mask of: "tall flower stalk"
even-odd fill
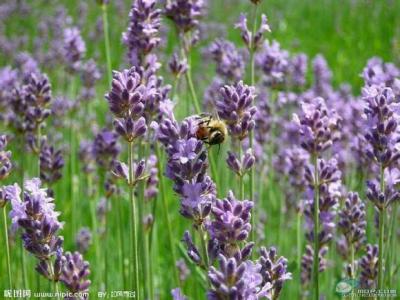
[[[385,232],[385,217],[388,207],[395,201],[399,200],[399,195],[394,188],[393,183],[385,178],[385,172],[388,171],[397,164],[400,158],[400,153],[397,148],[398,142],[396,130],[397,129],[398,109],[398,104],[395,96],[391,88],[373,85],[363,88],[363,99],[366,104],[365,110],[366,124],[366,128],[365,139],[370,143],[366,150],[366,154],[372,161],[378,165],[380,170],[378,179],[367,182],[368,189],[367,194],[368,199],[373,203],[379,215],[378,234],[379,259],[378,260],[378,289],[382,290],[384,287],[384,268],[385,246],[384,242]]]
[[[9,289],[13,289],[11,267],[10,250],[8,233],[7,218],[6,205],[9,200],[6,194],[6,191],[0,188],[0,207],[2,208],[3,212],[4,233],[6,252],[7,273],[8,279]],[[11,152],[5,149],[7,145],[8,141],[7,140],[7,136],[3,135],[0,135],[0,181],[4,180],[10,173],[12,168],[11,159]]]
[[[108,12],[108,7],[109,1],[107,0],[100,0],[98,1],[101,7],[102,13],[103,30],[104,38],[104,46],[106,55],[107,69],[107,77],[108,83],[111,87],[112,77],[112,69],[111,54],[109,37],[109,33]]]
[[[253,4],[253,22],[251,32],[248,28],[247,23],[247,19],[245,15],[241,15],[239,22],[234,26],[240,29],[242,39],[250,53],[250,85],[254,87],[255,85],[255,55],[258,49],[259,49],[264,37],[264,32],[266,31],[270,32],[270,28],[267,22],[267,19],[264,13],[261,17],[261,24],[259,29],[257,31],[257,14],[258,8],[260,1],[251,1]],[[250,198],[254,200],[255,194],[255,186],[254,175],[255,169],[253,168],[249,171]],[[254,149],[254,133],[252,129],[249,135],[249,143],[250,149]],[[255,217],[253,213],[252,220],[252,224],[255,229],[256,222]],[[252,236],[253,240],[255,240],[255,231],[253,231]]]
[[[299,132],[302,137],[301,144],[302,148],[308,152],[311,159],[311,166],[305,170],[305,177],[308,182],[312,194],[305,210],[305,214],[309,221],[311,218],[310,230],[307,234],[308,240],[313,243],[312,251],[308,250],[303,260],[307,259],[312,253],[312,282],[314,294],[314,299],[319,300],[319,275],[321,268],[320,256],[322,256],[321,251],[321,246],[327,244],[332,238],[332,231],[334,227],[333,221],[338,198],[337,192],[340,185],[340,173],[337,168],[337,164],[336,160],[326,161],[320,158],[323,152],[330,148],[334,140],[338,138],[336,131],[339,126],[339,119],[335,113],[327,109],[325,102],[322,98],[316,98],[310,103],[302,103],[302,115],[294,115],[294,121],[298,128]],[[303,282],[306,282],[310,275],[303,275]]]
[[[138,299],[141,298],[139,271],[138,244],[138,238],[137,225],[138,219],[136,201],[134,193],[134,189],[137,183],[145,179],[143,175],[145,164],[144,160],[135,164],[133,159],[134,145],[138,145],[138,139],[145,135],[147,128],[145,119],[143,115],[146,101],[149,94],[149,89],[142,82],[142,76],[135,67],[118,72],[114,72],[111,91],[105,96],[109,103],[110,111],[115,115],[114,126],[117,133],[125,140],[128,149],[128,164],[120,163],[116,163],[114,169],[114,174],[126,181],[129,190],[130,214],[131,247],[130,251],[133,268],[131,276],[134,290]],[[138,200],[143,202],[143,199]]]

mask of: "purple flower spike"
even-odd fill
[[[62,169],[64,165],[64,161],[61,150],[55,150],[53,146],[48,145],[47,141],[44,141],[41,146],[40,151],[41,149],[40,156],[40,178],[45,182],[51,185],[52,184],[57,181],[62,177]]]
[[[314,251],[312,247],[313,246],[308,245],[307,244],[305,253],[302,258],[301,263],[301,281],[303,285],[307,285],[310,281],[311,280],[312,270],[314,258]],[[328,248],[329,247],[325,246],[319,250],[319,272],[323,272],[327,267],[327,262],[325,258],[325,257],[328,252]]]
[[[49,81],[46,75],[42,74],[31,74],[28,79],[27,84],[23,88],[23,93],[27,107],[25,115],[26,121],[28,123],[28,127],[32,130],[38,126],[47,118],[51,115],[51,111],[48,107],[50,102],[52,98],[51,93],[51,86]]]
[[[311,155],[315,155],[324,151],[331,147],[332,143],[338,139],[338,130],[340,126],[340,119],[334,111],[330,111],[326,106],[325,101],[321,98],[316,98],[310,103],[302,102],[302,115],[300,116],[294,114],[294,122],[297,126],[302,138],[301,146]]]
[[[188,300],[188,299],[182,292],[180,288],[176,288],[171,291],[171,294],[173,298],[173,300]]]
[[[225,120],[232,135],[241,140],[247,137],[249,133],[255,126],[254,116],[258,109],[253,105],[253,101],[256,97],[254,87],[248,86],[241,81],[237,84],[232,86],[225,85],[220,91],[221,99],[217,101],[216,106],[220,117]]]
[[[214,219],[209,226],[208,230],[212,238],[217,239],[223,247],[225,255],[232,256],[240,250],[239,243],[247,239],[251,229],[250,218],[252,217],[250,212],[253,206],[253,202],[247,200],[237,201],[232,192],[230,191],[225,199],[221,200],[217,200],[215,204],[212,208],[212,212]]]
[[[283,82],[287,73],[289,72],[289,54],[287,51],[280,48],[280,44],[276,41],[273,41],[271,44],[268,40],[264,42],[263,47],[259,53],[256,58],[258,66],[262,69],[264,77],[264,81],[269,85],[274,85]]]
[[[255,157],[252,151],[252,149],[248,149],[244,155],[242,157],[240,162],[233,152],[228,151],[227,163],[230,169],[234,172],[239,176],[244,176],[254,165],[255,161]]]
[[[397,162],[400,158],[400,152],[398,149],[399,142],[398,141],[397,124],[400,113],[399,106],[392,89],[383,87],[371,86],[363,89],[363,99],[367,105],[364,111],[367,118],[365,139],[368,141],[372,148],[373,149],[366,149],[368,157],[376,161],[385,168],[390,166]]]
[[[204,0],[173,0],[166,2],[165,11],[166,16],[173,21],[178,29],[183,32],[187,32],[193,29],[199,25],[199,19],[202,15],[204,7]]]
[[[372,288],[376,287],[376,283],[378,275],[378,258],[379,250],[377,245],[373,245],[367,244],[366,254],[360,260],[359,265],[361,270],[360,281],[361,287],[366,288]]]
[[[271,30],[268,23],[267,17],[263,14],[261,16],[261,22],[260,26],[258,30],[253,37],[251,32],[248,28],[247,23],[247,18],[245,14],[241,14],[239,21],[235,24],[235,28],[238,28],[241,32],[241,37],[248,49],[250,49],[254,51],[258,50],[263,40],[264,34],[266,32],[270,32]]]
[[[122,37],[124,44],[128,46],[128,56],[132,65],[135,66],[139,66],[143,64],[144,57],[152,51],[159,44],[161,40],[157,35],[161,25],[161,10],[156,8],[156,0],[138,0],[133,2],[129,15],[129,25],[127,31],[123,33],[123,37]]]
[[[283,286],[284,282],[292,279],[292,274],[287,271],[287,259],[283,257],[277,257],[276,249],[273,247],[267,250],[265,247],[261,247],[260,252],[260,257],[259,262],[262,266],[260,272],[263,278],[264,284],[268,283],[271,285],[271,289],[272,299],[278,299]]]
[[[98,165],[104,168],[108,169],[112,163],[118,155],[120,151],[120,147],[117,141],[117,136],[114,132],[104,129],[96,135],[93,145],[93,153],[95,158]]]
[[[157,165],[158,159],[156,155],[150,155],[147,161],[147,172],[149,175],[148,179],[146,180],[145,199],[148,200],[155,198],[158,193],[158,181],[159,183],[158,174],[158,170]]]
[[[78,252],[71,253],[67,252],[65,255],[66,260],[60,277],[60,281],[66,286],[69,291],[73,293],[84,292],[88,292],[89,287],[91,283],[91,281],[87,279],[90,274],[89,265],[88,261],[84,261],[82,255]]]
[[[137,163],[135,161],[133,164],[133,176],[132,180],[133,180],[130,184],[129,179],[129,170],[128,166],[124,163],[123,162],[115,161],[113,164],[113,169],[112,173],[117,177],[123,179],[130,185],[134,186],[140,181],[147,179],[149,177],[145,173],[146,161],[142,160]]]
[[[55,261],[57,265],[61,264],[63,238],[58,235],[58,231],[64,226],[58,220],[59,213],[55,211],[54,199],[49,197],[46,189],[41,188],[41,181],[36,178],[31,180],[26,181],[24,187],[24,196],[22,201],[20,197],[21,191],[20,187],[16,184],[5,188],[6,194],[12,205],[12,209],[9,214],[12,221],[12,226],[15,231],[18,227],[22,229],[22,236],[23,244],[26,250],[34,255],[39,261],[36,270],[50,280],[56,281],[58,276],[56,272],[48,272],[52,257],[61,258]]]
[[[81,253],[86,253],[88,249],[92,242],[92,234],[89,228],[85,227],[82,227],[78,232],[75,239],[75,242],[77,246],[78,251]]]
[[[12,168],[11,157],[11,153],[10,151],[6,151],[6,147],[8,142],[8,139],[6,135],[0,135],[0,180],[2,180],[6,178],[10,173]]]
[[[228,82],[236,82],[243,78],[245,66],[243,54],[238,50],[234,44],[226,40],[222,39],[217,39],[210,45],[206,51],[206,54],[210,56],[214,60],[217,65],[217,74],[224,78]]]
[[[125,118],[130,116],[134,118],[142,114],[144,107],[144,96],[147,88],[142,83],[142,76],[134,67],[130,69],[126,69],[121,72],[114,71],[111,91],[105,96],[109,103],[110,110],[116,117]]]
[[[129,117],[125,119],[115,119],[114,122],[114,126],[117,133],[124,138],[127,142],[131,143],[132,142],[136,139],[142,136],[146,133],[147,130],[146,121],[144,117],[140,117],[137,121],[133,120],[133,118]]]
[[[345,201],[344,206],[339,213],[339,219],[338,226],[342,232],[346,240],[347,247],[353,244],[356,250],[360,249],[364,242],[366,237],[366,219],[365,205],[357,193],[350,192],[347,196]]]
[[[385,86],[392,87],[393,84],[396,78],[400,77],[400,69],[395,66],[394,64],[390,63],[384,63],[381,58],[374,57],[368,60],[367,64],[362,73],[365,82],[367,86],[377,85],[377,86],[381,85]]]
[[[169,63],[169,68],[172,73],[175,77],[179,77],[187,72],[188,66],[187,60],[185,58],[181,60],[180,61],[179,57],[177,53],[174,53]]]
[[[188,256],[195,264],[200,265],[201,265],[202,261],[201,255],[199,251],[193,242],[192,238],[189,232],[190,231],[185,231],[182,241],[184,243],[185,243],[187,250],[187,254]]]
[[[211,266],[208,273],[208,277],[211,284],[211,289],[207,294],[207,299],[211,300],[229,299],[252,300],[261,299],[265,297],[270,300],[270,293],[271,285],[268,283],[264,285],[262,277],[260,272],[261,268],[261,264],[256,264],[250,261],[239,262],[234,258],[228,258],[221,254],[219,257],[219,270]]]
[[[185,260],[183,259],[179,259],[175,264],[178,269],[179,273],[179,278],[181,282],[183,282],[187,279],[190,274],[190,270],[186,264]]]
[[[63,53],[65,62],[69,71],[74,72],[78,71],[81,67],[82,59],[86,52],[86,46],[83,40],[79,29],[75,27],[64,28],[64,44]]]

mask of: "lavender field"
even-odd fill
[[[0,299],[35,298],[39,299],[246,300],[269,299],[400,299],[400,210],[400,1],[334,0],[87,0],[0,0],[0,288]]]

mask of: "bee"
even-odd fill
[[[224,142],[228,132],[225,122],[219,119],[207,114],[203,114],[199,116],[199,121],[198,127],[196,131],[196,135],[197,139],[201,140],[205,143],[209,145],[219,145]]]

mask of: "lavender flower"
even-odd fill
[[[165,7],[165,12],[166,16],[174,22],[176,27],[181,31],[185,33],[193,29],[199,25],[199,19],[202,15],[202,12],[204,8],[204,0],[173,0],[171,1],[167,1]]]
[[[67,288],[70,292],[75,293],[87,293],[90,285],[91,281],[87,279],[90,274],[89,265],[88,261],[84,261],[82,255],[78,252],[71,253],[67,252],[65,255],[66,262],[65,263],[61,273],[60,280]],[[83,299],[87,299],[84,296]]]
[[[339,212],[339,219],[338,226],[341,231],[345,237],[347,247],[354,245],[355,249],[360,249],[366,238],[366,234],[365,205],[357,193],[350,192],[347,196],[345,201],[344,206]]]
[[[202,265],[202,262],[203,260],[199,251],[196,246],[193,242],[192,238],[189,232],[190,231],[185,231],[184,234],[182,241],[185,245],[187,250],[187,254],[190,259],[197,265]]]
[[[149,200],[155,198],[158,193],[158,181],[159,183],[158,176],[158,172],[157,163],[158,159],[156,155],[150,155],[147,161],[147,166],[148,178],[146,181],[145,195],[145,199]]]
[[[226,121],[229,129],[232,135],[240,140],[242,140],[247,137],[249,133],[255,126],[254,116],[258,109],[253,105],[253,101],[256,96],[255,94],[254,87],[248,86],[241,81],[232,87],[227,85],[221,88],[221,98],[216,103],[219,116]]]
[[[312,270],[314,258],[314,250],[311,245],[307,245],[305,253],[302,257],[301,264],[301,281],[302,285],[306,285],[310,282],[312,273]],[[318,267],[319,272],[324,272],[327,267],[327,262],[325,258],[325,257],[328,252],[328,247],[324,245],[319,251],[318,259],[319,263],[319,269]]]
[[[242,157],[240,161],[239,160],[235,155],[235,154],[229,151],[228,152],[228,156],[226,161],[228,165],[229,168],[239,176],[241,177],[245,175],[253,166],[255,162],[255,157],[252,151],[252,149],[248,149],[244,155]]]
[[[20,199],[21,189],[17,184],[6,187],[6,194],[10,201],[13,209],[10,212],[10,216],[14,230],[18,228],[23,229],[22,238],[25,249],[34,255],[39,261],[36,268],[39,272],[50,280],[58,280],[58,273],[54,271],[50,272],[51,257],[56,257],[54,270],[59,270],[62,263],[62,250],[63,238],[58,236],[58,232],[62,227],[62,223],[58,221],[59,213],[55,211],[54,199],[49,197],[46,189],[41,188],[41,183],[38,177],[25,182],[23,200]]]
[[[235,28],[239,28],[241,32],[241,37],[248,49],[253,51],[257,51],[261,45],[264,36],[264,32],[270,32],[271,30],[268,23],[267,18],[263,13],[261,16],[261,23],[259,28],[257,32],[256,31],[254,37],[252,36],[252,32],[248,29],[247,22],[247,18],[245,14],[241,14],[239,21],[235,24]]]
[[[308,59],[306,54],[302,53],[299,54],[291,58],[289,64],[289,72],[291,75],[291,81],[294,87],[302,87],[304,86],[306,82],[306,78],[305,78],[307,71],[307,61]]]
[[[83,140],[80,142],[79,151],[79,158],[82,163],[82,169],[84,173],[92,173],[95,169],[94,165],[95,159],[93,151],[93,144],[91,141]]]
[[[242,78],[243,78],[245,67],[243,54],[236,48],[234,44],[226,40],[222,39],[217,39],[206,49],[206,54],[210,56],[214,60],[217,65],[217,74],[224,78],[228,82],[236,82]]]
[[[51,86],[49,81],[46,75],[40,74],[32,74],[28,79],[28,81],[24,88],[25,101],[28,106],[26,116],[27,120],[31,123],[33,128],[35,128],[41,124],[50,114],[52,112],[47,108],[51,100]]]
[[[137,183],[148,178],[148,177],[149,176],[144,174],[146,168],[146,164],[145,160],[140,160],[139,162],[135,162],[132,167],[133,173],[132,182],[130,182],[128,166],[124,163],[117,161],[114,163],[113,170],[113,174],[117,177],[123,179],[127,182],[127,184],[132,186],[136,186]]]
[[[92,59],[90,59],[82,65],[81,72],[81,78],[83,86],[83,88],[81,94],[81,99],[86,101],[91,99],[95,97],[95,85],[97,81],[101,78],[101,74],[99,69],[96,64],[96,62]]]
[[[301,102],[302,114],[299,118],[295,113],[293,117],[295,123],[298,127],[302,138],[301,146],[311,155],[315,155],[323,152],[331,146],[333,142],[338,139],[337,130],[340,126],[340,118],[336,115],[335,111],[330,111],[326,106],[325,101],[321,98],[316,98],[310,103]]]
[[[372,288],[376,287],[376,282],[378,275],[378,254],[379,250],[377,245],[368,244],[367,247],[366,254],[360,260],[359,264],[361,271],[360,279],[360,283],[361,287],[366,288]]]
[[[277,41],[273,41],[270,45],[269,41],[265,41],[263,47],[259,53],[256,58],[258,66],[262,69],[265,81],[268,85],[272,85],[284,82],[285,76],[289,71],[289,54],[286,50],[282,50],[279,43]]]
[[[370,180],[372,181],[367,181],[367,193],[366,195],[368,199],[369,200],[374,204],[377,210],[382,211],[390,206],[393,202],[398,201],[400,200],[400,194],[394,187],[389,185],[385,186],[385,190],[383,192],[380,187],[380,183],[375,180]]]
[[[111,112],[117,117],[122,118],[138,116],[143,112],[144,106],[146,87],[142,83],[142,79],[141,74],[137,72],[136,68],[132,68],[128,70],[126,69],[121,72],[115,71],[113,75],[112,88],[110,92],[105,96],[108,101]]]
[[[123,33],[123,43],[128,46],[129,53],[128,54],[130,61],[133,66],[139,66],[143,64],[144,57],[151,52],[153,48],[159,44],[161,39],[157,36],[161,25],[161,10],[156,8],[156,0],[138,0],[133,2],[129,15],[130,20],[127,31]]]
[[[319,188],[319,214],[321,230],[318,234],[319,244],[321,247],[329,242],[333,237],[333,231],[336,225],[335,224],[336,209],[338,205],[338,200],[341,195],[341,173],[338,168],[337,160],[333,159],[326,161],[321,158],[318,162],[319,187],[314,186],[315,181],[313,172],[308,166],[305,171],[305,177],[312,189]],[[306,218],[306,223],[308,230],[306,235],[309,241],[314,241],[314,224],[313,220],[314,216],[314,200],[308,200],[306,203],[304,214]],[[312,195],[312,191],[309,191],[310,194],[309,199],[313,199]]]
[[[400,157],[400,153],[397,149],[396,145],[398,144],[398,135],[396,131],[397,127],[397,119],[399,116],[399,106],[396,100],[392,89],[374,86],[363,88],[363,98],[367,105],[365,109],[365,113],[367,121],[367,131],[365,135],[366,140],[370,143],[372,149],[367,149],[367,155],[385,168],[386,168],[398,161]]]
[[[270,300],[270,291],[271,287],[270,282],[264,285],[261,273],[261,265],[250,261],[241,262],[236,260],[234,257],[228,258],[221,254],[219,257],[219,271],[211,265],[208,275],[211,285],[211,289],[207,294],[207,299],[210,300],[235,299],[242,300],[254,300],[265,297]]]
[[[47,141],[44,141],[40,148],[40,176],[41,180],[42,180],[50,185],[59,180],[62,176],[62,169],[64,165],[64,161],[61,150],[57,150],[52,146],[48,145]]]
[[[2,180],[6,178],[10,173],[12,168],[11,157],[11,151],[6,151],[7,143],[8,143],[8,139],[6,135],[0,135],[0,180]]]
[[[187,266],[184,260],[183,259],[179,259],[175,264],[179,271],[179,277],[180,281],[184,282],[188,277],[190,274],[190,270]]]
[[[184,57],[181,61],[179,58],[178,54],[176,53],[174,53],[169,62],[169,68],[173,75],[178,78],[182,75],[186,73],[188,68],[188,64],[186,59]]]
[[[251,230],[251,226],[250,222],[251,214],[250,212],[253,206],[253,202],[247,200],[237,201],[231,190],[225,199],[221,200],[217,200],[212,208],[212,212],[214,219],[211,223],[208,229],[211,237],[217,239],[223,248],[224,253],[229,257],[234,255],[236,252],[240,251],[239,243],[247,239]]]
[[[140,117],[136,122],[133,118],[129,117],[128,117],[124,119],[115,119],[114,122],[114,126],[117,133],[124,138],[127,142],[131,143],[132,142],[136,139],[142,136],[146,133],[147,130],[146,121],[144,117]]]
[[[331,83],[332,73],[325,59],[322,55],[317,55],[314,59],[312,63],[314,76],[314,80],[313,89],[315,93],[315,95],[323,97],[327,97],[331,92],[332,88],[331,87]]]
[[[384,63],[382,59],[377,57],[374,57],[368,60],[367,64],[363,70],[362,75],[365,82],[367,86],[377,85],[381,85],[389,87],[393,85],[395,78],[400,76],[400,71],[394,64],[390,63]]]
[[[82,64],[82,59],[85,54],[86,50],[86,46],[81,36],[80,30],[76,27],[69,27],[64,29],[63,36],[64,41],[63,52],[64,60],[68,70],[71,72],[76,72],[81,68]]]
[[[84,227],[80,229],[76,235],[75,241],[77,248],[80,253],[86,253],[88,249],[92,242],[92,234],[89,228],[85,227]]]
[[[260,255],[259,263],[261,264],[261,268],[260,272],[263,278],[264,284],[269,283],[271,286],[271,299],[278,299],[280,293],[282,289],[284,282],[292,279],[292,274],[287,271],[287,259],[283,257],[277,257],[276,248],[272,247],[267,250],[264,246],[260,250]]]
[[[116,158],[120,151],[120,147],[117,141],[117,135],[113,132],[104,129],[96,135],[93,145],[93,153],[97,163],[100,166],[107,169]]]
[[[188,300],[188,299],[182,292],[180,288],[176,288],[171,291],[171,294],[173,298],[173,300]]]

